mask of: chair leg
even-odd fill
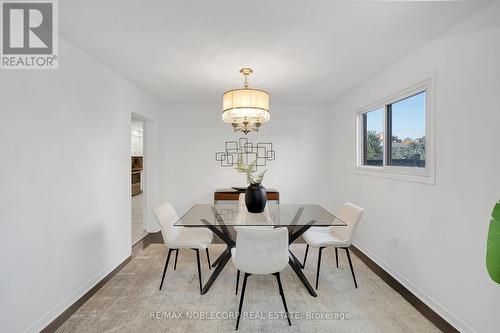
[[[324,248],[325,247],[321,247],[319,248],[318,261],[317,267],[316,280],[316,291],[318,288],[319,277],[320,269],[321,259],[322,251]]]
[[[304,260],[302,265],[303,267],[301,268],[305,268],[306,261],[309,248],[309,245],[307,244],[305,252]]]
[[[211,267],[210,260],[208,246],[206,249],[206,253],[208,265],[209,270],[211,270]]]
[[[176,253],[174,265],[174,272],[176,269],[177,261],[178,257],[179,249],[176,249]]]
[[[354,269],[353,271],[353,266],[351,260],[350,253],[348,248],[345,248],[347,254],[348,260],[350,267],[354,282],[355,286],[355,288],[358,288],[357,283],[355,276]]]
[[[245,273],[244,276],[242,290],[240,299],[238,312],[237,317],[236,330],[238,330],[239,324],[240,319],[241,315],[242,306],[244,298],[247,280],[248,276],[250,276],[250,274],[249,273]]]
[[[289,326],[291,326],[291,323],[285,297],[281,282],[280,275],[279,271],[278,273],[274,273],[275,276],[277,280],[280,294],[285,310],[286,316]]]
[[[198,249],[194,249],[196,252],[197,260],[198,276],[199,280],[200,294],[202,293],[202,286],[201,271],[200,260],[199,251]]]
[[[339,248],[335,247],[335,251],[336,265],[337,269],[339,267],[338,262],[338,249]]]
[[[169,249],[166,261],[164,268],[162,277],[161,282],[159,289],[160,291],[162,288],[162,287],[166,273],[169,261],[170,256],[172,251],[174,250],[170,249]]]
[[[237,271],[236,284],[236,288],[235,295],[239,294],[238,293],[239,281],[240,276],[240,272],[238,269]]]

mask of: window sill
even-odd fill
[[[357,166],[354,171],[354,173],[360,175],[391,179],[410,182],[420,183],[434,185],[435,183],[435,179],[434,174],[430,173],[428,169],[418,170],[406,170],[406,168],[394,167],[395,168],[387,167],[365,166]]]

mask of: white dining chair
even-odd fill
[[[168,203],[164,203],[153,210],[160,225],[162,235],[166,246],[169,249],[159,289],[161,291],[165,277],[170,257],[172,251],[176,251],[174,270],[176,269],[178,253],[180,249],[190,249],[196,251],[200,294],[202,291],[202,285],[200,261],[199,250],[206,250],[208,264],[209,270],[211,267],[208,247],[213,239],[213,235],[210,230],[203,228],[196,228],[177,226],[173,226],[179,219],[179,218],[174,208]]]
[[[249,218],[251,213],[248,212],[245,201],[245,193],[240,193],[239,198],[239,207],[236,219],[235,220],[239,222],[244,225]],[[274,229],[274,225],[268,225],[254,226],[248,225],[250,226],[234,226],[234,229],[237,233],[240,228],[250,228],[256,230],[270,230]],[[272,224],[272,221],[269,213],[268,206],[266,205],[262,216],[264,220]],[[236,282],[235,295],[239,294],[238,293],[240,275],[240,271],[237,270]]]
[[[247,279],[250,275],[259,274],[265,275],[270,274],[275,276],[277,280],[279,291],[284,307],[287,319],[289,325],[291,325],[289,314],[280,277],[280,272],[284,270],[288,264],[288,229],[283,227],[270,230],[266,230],[250,228],[239,228],[237,233],[236,242],[236,247],[231,250],[233,263],[238,270],[244,273],[243,284],[240,299],[237,317],[236,330],[238,330],[246,287]]]
[[[343,248],[346,252],[351,271],[355,286],[357,288],[357,283],[349,251],[349,247],[352,243],[355,230],[363,214],[364,209],[351,203],[345,203],[340,210],[338,215],[339,219],[348,224],[344,227],[336,227],[332,226],[328,227],[312,227],[303,234],[303,239],[307,242],[303,265],[305,267],[309,246],[315,248],[319,248],[317,269],[316,276],[316,289],[318,289],[318,285],[322,250],[327,247],[335,247],[336,265],[338,269],[338,248]]]

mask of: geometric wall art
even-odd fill
[[[276,156],[273,148],[273,144],[269,142],[255,143],[249,142],[247,137],[243,137],[236,141],[229,141],[225,142],[225,147],[224,151],[216,152],[215,155],[215,160],[219,162],[222,167],[234,167],[237,163],[239,156],[242,156],[243,161],[246,165],[250,165],[252,162],[256,161],[253,171],[257,171],[258,167],[262,167],[267,165],[267,161],[274,161]]]

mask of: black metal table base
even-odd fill
[[[302,271],[292,259],[290,257],[289,262],[289,264],[299,279],[306,288],[312,297],[317,297],[317,295],[313,288],[305,276]]]
[[[292,260],[295,264],[297,267],[302,269],[304,268],[302,263],[300,263],[300,262],[296,257],[290,249],[289,252],[290,260]]]
[[[203,223],[227,245],[227,247],[221,255],[214,261],[212,265],[215,269],[203,288],[201,294],[207,293],[231,257],[231,250],[235,245],[235,240],[232,239],[227,226],[222,221],[218,221],[220,229],[206,220],[202,220]],[[299,279],[308,291],[312,297],[317,297],[317,295],[313,288],[301,270],[303,266],[291,251],[289,251],[289,264]],[[293,243],[296,240],[308,229],[313,225],[315,221],[312,221],[301,227],[297,231],[291,232],[289,239],[289,244]],[[298,214],[303,213],[300,210]],[[292,228],[293,224],[289,227]]]
[[[231,257],[231,249],[229,246],[219,257],[217,260],[218,262],[217,266],[216,266],[214,271],[206,283],[201,292],[202,295],[208,292],[208,291],[219,275]]]

